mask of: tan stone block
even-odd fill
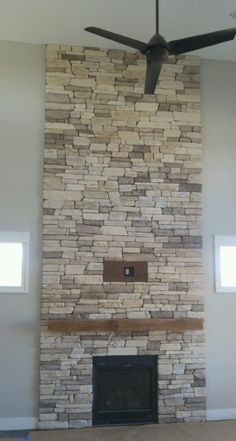
[[[57,285],[60,283],[60,276],[56,275],[50,275],[44,274],[42,279],[42,283],[44,284]]]
[[[136,112],[132,111],[128,111],[124,110],[120,111],[119,110],[117,111],[113,111],[111,112],[112,118],[113,120],[124,121],[138,121],[139,119],[139,114]]]
[[[85,267],[85,265],[67,265],[65,266],[66,270],[65,273],[68,274],[72,275],[83,274]]]
[[[82,192],[80,191],[72,191],[52,190],[45,190],[44,193],[44,198],[50,200],[55,201],[59,200],[60,201],[72,201],[81,200],[82,196]]]
[[[180,343],[162,343],[160,347],[160,350],[163,351],[179,351],[181,350],[181,346]]]
[[[115,176],[113,177],[123,176],[125,171],[124,172],[124,168],[106,167],[108,168],[105,168],[103,172],[104,176]]]
[[[202,388],[200,387],[198,388],[194,388],[194,393],[195,397],[205,397],[206,391],[206,390],[203,386]]]
[[[142,102],[138,102],[137,104],[136,102],[135,109],[137,111],[144,112],[148,112],[153,113],[157,112],[158,108],[158,103],[152,103]]]
[[[118,135],[120,139],[128,144],[139,144],[140,142],[140,138],[138,132],[128,131],[118,131]]]
[[[65,86],[69,85],[71,79],[71,75],[66,73],[62,73],[58,72],[59,73],[53,72],[48,72],[47,75],[47,82],[48,86],[52,87]]]
[[[127,318],[134,319],[139,319],[150,318],[150,314],[149,311],[142,310],[144,311],[131,312],[133,311],[127,311]]]
[[[94,275],[78,275],[80,276],[75,276],[75,280],[76,284],[87,285],[85,284],[92,285],[98,285],[102,284],[102,276]]]
[[[122,227],[104,226],[100,228],[102,229],[101,230],[104,235],[122,236],[128,235],[127,234],[126,228]]]
[[[86,78],[74,78],[70,79],[70,85],[73,86],[84,87],[88,87],[95,88],[96,84],[95,80]]]
[[[174,112],[174,120],[176,121],[180,121],[193,122],[200,123],[201,119],[201,117],[200,112]]]
[[[59,308],[61,307],[49,308],[49,314],[56,315],[72,314],[73,312],[73,307],[69,307],[63,306],[64,307]]]
[[[39,429],[59,429],[67,429],[68,427],[68,421],[52,421],[49,419],[50,420],[43,421],[39,421]]]
[[[135,339],[129,340],[126,342],[126,346],[127,348],[134,347],[146,347],[148,343],[148,339],[137,339],[133,338]]]
[[[47,68],[52,68],[56,71],[57,68],[58,70],[58,74],[60,71],[60,69],[66,69],[70,68],[70,64],[68,60],[54,59],[47,58]]]
[[[161,73],[162,75],[168,73],[182,73],[183,71],[183,67],[182,65],[174,64],[168,64],[164,63],[162,67],[162,71]]]
[[[134,79],[142,81],[145,79],[145,65],[139,64],[141,65],[131,65],[127,66],[127,68],[124,72],[124,77],[128,79]]]
[[[137,355],[138,351],[137,347],[117,347],[113,348],[108,348],[108,355],[112,356],[116,355]]]
[[[182,90],[184,90],[184,83],[180,81],[167,81],[161,80],[159,83],[159,87],[165,89]]]
[[[62,133],[66,130],[67,131],[75,131],[75,127],[73,124],[63,123],[46,123],[45,129],[46,127],[46,133]]]

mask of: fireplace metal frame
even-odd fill
[[[158,411],[157,407],[158,383],[158,364],[157,356],[97,356],[93,357],[93,425],[110,425],[158,423]],[[133,369],[136,367],[151,370],[151,383],[150,385],[151,389],[150,393],[152,406],[148,409],[111,410],[103,410],[99,409],[99,369]]]

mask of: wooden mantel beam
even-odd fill
[[[92,332],[90,331],[99,332],[117,332],[122,333],[122,332],[155,331],[165,331],[180,332],[196,330],[203,330],[203,319],[122,319],[100,320],[88,320],[72,319],[70,320],[48,320],[47,324],[50,331],[59,332]]]

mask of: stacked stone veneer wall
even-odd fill
[[[203,420],[205,415],[204,337],[202,332],[171,333],[167,332],[125,333],[121,334],[89,332],[78,334],[49,333],[45,320],[60,318],[102,319],[110,318],[200,318],[203,314],[201,243],[201,132],[199,102],[199,59],[191,57],[170,59],[163,67],[159,85],[155,96],[143,96],[145,61],[141,55],[117,50],[103,50],[66,46],[48,46],[47,54],[46,136],[45,147],[42,312],[40,376],[40,427],[78,427],[91,424],[92,394],[92,355],[153,354],[159,355],[158,372],[158,409],[160,422]],[[118,283],[103,283],[103,259],[148,260],[149,282],[132,284]]]

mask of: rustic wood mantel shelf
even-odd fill
[[[48,330],[56,332],[87,332],[96,331],[100,332],[104,331],[109,332],[117,332],[160,331],[165,331],[180,332],[196,330],[203,330],[203,319],[122,319],[100,320],[88,320],[72,319],[70,320],[50,320],[47,322]]]

